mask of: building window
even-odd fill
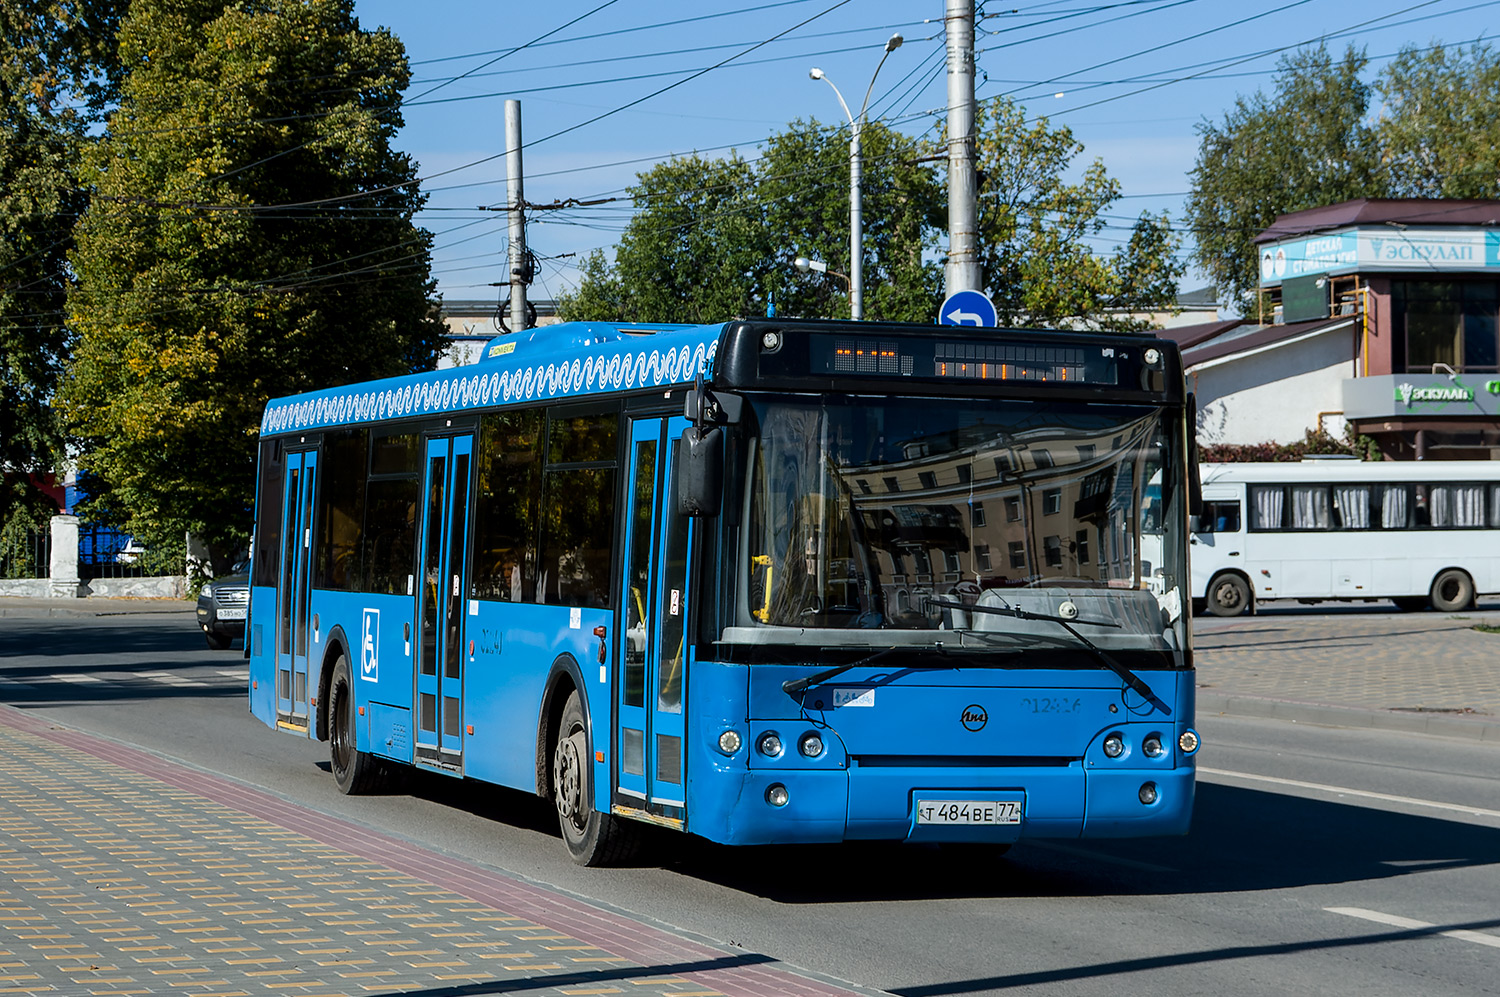
[[[980,528],[986,526],[986,516],[983,502],[976,501],[971,504],[971,526],[975,528]]]
[[[1086,530],[1081,530],[1076,533],[1076,548],[1077,560],[1080,565],[1088,563],[1089,558],[1088,539],[1088,535]]]
[[[1049,450],[1045,448],[1036,448],[1031,451],[1034,466],[1038,468],[1050,468],[1055,466],[1055,461]]]
[[[896,493],[900,491],[899,484],[897,478],[893,476],[888,476],[883,478],[883,483],[888,493]]]
[[[1051,515],[1060,513],[1061,509],[1061,489],[1049,489],[1043,491],[1043,511],[1045,515]]]
[[[930,471],[919,472],[919,478],[921,485],[924,489],[931,490],[936,489],[937,485],[935,473]]]
[[[1024,541],[1013,541],[1008,544],[1009,564],[1012,569],[1021,569],[1026,567],[1026,558]]]
[[[1404,338],[1405,368],[1409,372],[1430,373],[1434,364],[1443,363],[1458,371],[1489,372],[1500,370],[1500,293],[1500,285],[1493,283],[1422,281],[1401,281],[1394,284],[1392,301],[1396,330]]]
[[[986,545],[975,545],[974,550],[977,571],[988,571],[992,569],[990,554],[990,548]]]
[[[1045,562],[1049,567],[1062,567],[1062,548],[1060,536],[1044,536],[1043,543]]]
[[[1019,496],[1006,496],[1004,500],[1005,515],[1008,522],[1012,522],[1019,521],[1021,517],[1021,510]]]

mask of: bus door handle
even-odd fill
[[[598,656],[598,660],[601,665],[606,662],[607,652],[607,646],[606,642],[607,632],[607,627],[600,625],[594,628],[593,632],[600,642]]]
[[[1240,551],[1230,551],[1227,556],[1231,556],[1231,557],[1240,555]]]

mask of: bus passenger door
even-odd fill
[[[416,682],[416,763],[449,770],[461,770],[463,738],[464,593],[467,589],[467,563],[472,435],[427,440],[417,600],[418,628]]]
[[[311,582],[311,543],[315,494],[317,455],[315,451],[287,454],[284,476],[282,539],[277,592],[277,705],[279,725],[303,731],[308,729],[308,606]]]
[[[673,455],[687,423],[683,418],[635,419],[632,425],[628,476],[622,621],[616,644],[616,660],[622,663],[615,682],[620,721],[616,750],[619,790],[627,805],[681,821],[685,815],[684,697],[688,651],[687,589],[690,519],[677,514],[672,498]]]

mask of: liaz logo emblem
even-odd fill
[[[972,704],[965,707],[961,714],[961,723],[968,731],[978,731],[984,728],[988,719],[987,712],[983,707],[976,704]]]

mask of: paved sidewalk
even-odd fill
[[[436,852],[365,827],[304,809],[266,793],[0,705],[0,993],[134,995],[176,993],[199,997],[418,993],[430,997],[524,993],[548,997],[629,993],[649,997],[835,997],[865,992],[796,973],[761,955],[725,947]]]
[[[1423,732],[1500,743],[1500,634],[1474,630],[1476,625],[1500,626],[1500,610],[1490,609],[1457,614],[1368,612],[1345,608],[1329,611],[1272,608],[1255,616],[1195,621],[1194,642],[1198,672],[1198,715],[1219,712],[1334,725]]]
[[[0,618],[77,617],[92,617],[134,614],[194,613],[196,600],[141,598],[39,598],[0,596]]]

